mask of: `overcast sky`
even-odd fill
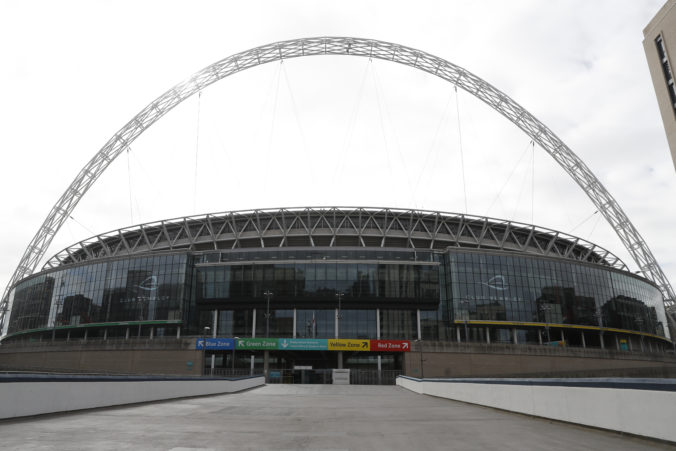
[[[25,248],[56,201],[84,165],[117,130],[157,96],[201,68],[237,52],[280,40],[327,35],[381,39],[423,50],[462,66],[505,92],[551,128],[586,163],[617,200],[643,236],[672,282],[676,280],[676,180],[642,46],[643,28],[663,4],[663,0],[402,2],[384,1],[157,2],[121,1],[46,2],[0,1],[0,150],[3,213],[0,217],[0,284],[4,288]],[[529,149],[529,139],[501,116],[471,96],[432,76],[394,63],[339,56],[298,59],[257,67],[211,85],[199,98],[188,99],[140,137],[128,153],[119,157],[86,195],[54,240],[47,257],[88,236],[137,223],[200,213],[270,207],[347,205],[437,209],[470,213],[534,223],[577,235],[606,247],[636,269],[622,244],[585,195],[541,148]]]

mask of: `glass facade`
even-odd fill
[[[298,338],[335,338],[335,309],[299,309],[297,312],[297,334]]]
[[[59,326],[76,326],[95,323],[158,321],[169,320],[180,322],[183,335],[200,335],[206,326],[215,327],[218,337],[265,337],[329,338],[336,337],[336,316],[341,293],[338,332],[340,338],[455,340],[463,321],[581,325],[632,330],[667,337],[666,320],[660,290],[643,279],[598,265],[494,251],[467,251],[459,248],[433,252],[410,249],[351,248],[259,249],[161,255],[112,260],[48,271],[20,282],[15,288],[8,333]],[[511,325],[494,326],[489,340],[510,342]],[[527,337],[518,342],[534,340]]]
[[[665,336],[666,320],[661,293],[656,287],[631,275],[578,263],[531,257],[471,252],[452,252],[445,256],[447,268],[451,269],[445,273],[450,290],[444,290],[445,297],[453,307],[451,314],[453,320],[478,320],[575,324],[634,330]]]
[[[196,267],[196,301],[247,302],[264,299],[264,292],[268,290],[274,293],[275,304],[287,301],[293,304],[307,302],[336,304],[336,293],[344,293],[342,301],[348,304],[387,301],[391,303],[438,305],[439,300],[438,281],[439,273],[437,264],[405,263],[387,263],[361,262],[347,263],[326,261],[316,262],[297,261],[271,264],[263,263],[235,264]]]
[[[185,281],[187,256],[183,254],[125,259],[58,270],[32,278],[19,284],[16,288],[8,330],[10,334],[21,330],[92,323],[128,321],[180,320]]]
[[[40,327],[46,327],[48,324],[54,289],[54,277],[51,275],[41,275],[20,284],[15,291],[8,331],[10,333],[27,329],[32,329]]]

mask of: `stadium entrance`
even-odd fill
[[[197,340],[196,348],[204,351],[204,374],[227,376],[234,376],[264,374],[268,383],[333,383],[333,369],[350,369],[350,383],[365,384],[392,384],[397,374],[402,374],[403,362],[403,352],[410,351],[410,342],[403,340],[306,339],[280,339],[274,338],[258,339],[254,338],[236,339],[207,338]]]

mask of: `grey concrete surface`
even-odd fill
[[[176,451],[264,449],[287,450],[436,450],[440,449],[477,450],[585,450],[611,449],[618,450],[672,449],[668,445],[619,434],[554,422],[418,394],[393,386],[269,385],[242,393],[96,410],[0,422],[1,448],[9,450],[119,450],[123,449]]]

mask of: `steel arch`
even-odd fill
[[[24,253],[4,292],[0,306],[0,331],[3,331],[11,289],[19,280],[32,273],[49,246],[54,236],[87,191],[115,158],[149,127],[180,103],[211,84],[228,76],[259,65],[283,59],[319,55],[350,55],[381,59],[403,64],[429,73],[452,83],[481,100],[508,119],[542,147],[580,186],[614,229],[645,277],[656,283],[663,294],[667,306],[674,305],[675,296],[673,289],[644,240],[619,205],[583,161],[546,126],[507,95],[465,69],[443,59],[419,50],[392,43],[375,40],[347,37],[317,37],[282,41],[254,48],[225,58],[203,69],[167,91],[152,102],[113,135],[79,173],[51,210]]]

